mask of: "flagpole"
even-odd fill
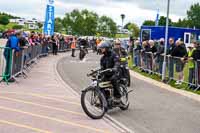
[[[158,8],[157,12],[155,24],[155,26],[158,26],[159,24],[159,10]]]
[[[164,59],[162,73],[162,81],[165,81],[166,73],[166,59],[167,51],[168,37],[168,32],[169,18],[170,3],[170,0],[168,0],[167,7],[167,14],[166,23],[165,38],[165,44],[164,55]]]

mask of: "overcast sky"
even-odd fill
[[[66,12],[70,12],[74,9],[87,9],[91,11],[93,11],[99,14],[100,15],[106,15],[113,18],[115,22],[119,25],[121,24],[121,20],[120,15],[122,13],[126,15],[125,23],[130,22],[134,22],[138,24],[139,25],[141,25],[144,20],[148,19],[155,20],[158,8],[160,11],[160,15],[166,15],[167,0],[55,0],[55,16],[58,17],[63,17]],[[20,17],[31,18],[38,18],[36,19],[44,20],[45,12],[46,4],[45,6],[46,0],[0,0],[0,12],[7,12]],[[177,21],[179,18],[183,18],[186,17],[186,13],[190,6],[191,5],[195,3],[200,2],[200,0],[171,0],[171,4],[170,17],[173,21]]]

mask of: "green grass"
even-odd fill
[[[115,38],[129,38],[129,35],[127,34],[116,34]]]
[[[129,68],[134,71],[146,77],[148,77],[157,81],[162,82],[161,78],[162,77],[156,74],[150,74],[142,71],[140,68],[136,67],[133,66],[133,60],[131,56],[129,57],[131,57],[129,61]],[[186,83],[182,83],[181,85],[176,85],[175,83],[177,82],[174,80],[170,80],[172,81],[168,82],[169,85],[177,89],[179,89],[187,91],[200,95],[200,89],[199,91],[195,91],[191,89],[188,88],[188,84]],[[184,69],[184,81],[188,82],[186,81],[188,81],[188,78],[189,74],[188,76],[189,70],[187,63]],[[173,76],[178,77],[178,74],[176,73],[173,74],[175,75]],[[168,70],[166,70],[167,72],[167,76],[168,74]]]

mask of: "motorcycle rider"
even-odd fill
[[[101,50],[101,54],[103,54],[103,56],[102,56],[100,61],[101,69],[104,70],[108,69],[112,69],[112,71],[107,73],[105,73],[105,80],[107,80],[111,81],[112,85],[113,85],[115,101],[118,102],[120,101],[121,95],[120,93],[118,80],[120,79],[120,68],[119,70],[120,65],[119,56],[114,53],[116,52],[113,52],[111,48],[111,44],[108,42],[103,42],[98,46],[98,50],[99,49]]]
[[[127,79],[128,79],[128,86],[130,86],[130,75],[128,67],[128,54],[125,49],[121,46],[121,42],[120,40],[116,40],[115,42],[114,49],[113,49],[115,53],[119,56],[120,60],[120,67],[122,71],[122,76]]]

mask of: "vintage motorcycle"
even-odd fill
[[[112,85],[110,81],[104,81],[104,77],[105,73],[110,72],[113,70],[111,69],[102,70],[98,69],[99,70],[92,70],[92,72],[86,76],[91,77],[92,83],[87,88],[82,91],[81,98],[81,104],[84,111],[90,118],[95,119],[101,119],[105,114],[108,110],[118,107],[122,110],[126,110],[130,107],[129,106],[128,94],[133,91],[128,91],[127,85],[128,83],[126,82],[128,82],[126,78],[123,78],[118,81],[120,86],[119,85],[121,97],[120,101],[116,102],[115,99],[113,90],[114,90]]]
[[[80,61],[81,59],[82,61],[88,52],[86,48],[84,46],[80,46],[80,50],[79,57]]]

